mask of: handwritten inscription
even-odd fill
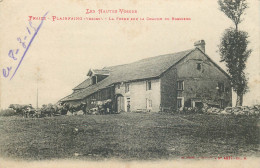
[[[26,54],[31,45],[31,44],[39,31],[44,21],[50,20],[54,22],[55,21],[91,21],[89,22],[97,21],[112,22],[121,21],[119,22],[127,21],[131,22],[156,21],[156,22],[163,21],[167,22],[180,21],[191,21],[191,18],[187,17],[140,17],[136,15],[138,12],[137,10],[119,9],[108,10],[104,9],[92,10],[94,9],[86,9],[86,14],[94,14],[96,13],[101,16],[97,16],[93,15],[92,17],[80,16],[55,16],[46,17],[48,13],[48,12],[43,15],[45,16],[28,16],[29,26],[26,27],[28,34],[22,37],[18,37],[17,40],[20,45],[20,48],[14,49],[10,49],[8,53],[8,57],[14,62],[18,63],[16,67],[8,66],[4,67],[2,70],[3,77],[12,79],[15,75],[21,65]],[[32,22],[33,21],[37,20],[41,22],[38,26],[34,26]],[[122,15],[118,16],[112,14],[118,14],[116,13],[123,14],[130,14],[133,16],[129,17],[128,15]],[[21,54],[23,56],[18,56]]]
[[[21,46],[21,49],[10,49],[8,53],[9,58],[13,60],[13,61],[17,61],[19,57],[20,50],[22,49],[24,50],[18,64],[14,70],[13,72],[13,66],[7,66],[7,67],[2,69],[3,75],[6,78],[10,77],[10,81],[13,78],[21,65],[25,56],[33,41],[40,29],[45,19],[41,19],[41,20],[40,24],[36,27],[32,24],[31,20],[35,20],[34,19],[32,16],[29,20],[29,25],[30,26],[26,27],[28,34],[23,37],[18,37],[17,40]],[[49,12],[45,13],[43,17],[40,18],[45,18],[48,13]],[[28,43],[26,42],[29,38],[29,42]],[[12,75],[11,77],[9,76]]]

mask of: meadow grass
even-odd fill
[[[0,156],[3,157],[36,160],[73,158],[91,160],[115,159],[130,160],[146,160],[178,158],[191,156],[200,157],[234,156],[259,156],[259,145],[260,139],[259,118],[244,116],[205,115],[201,114],[189,115],[177,115],[157,113],[121,113],[123,114],[103,115],[69,116],[63,116],[39,118],[4,117],[0,117]]]

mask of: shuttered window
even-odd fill
[[[152,88],[150,79],[149,81],[146,81],[146,90],[151,90]]]
[[[125,93],[129,92],[130,89],[129,88],[130,84],[128,83],[126,83],[125,86]]]
[[[224,92],[224,83],[222,82],[218,82],[218,86],[219,92]]]

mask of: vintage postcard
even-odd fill
[[[157,167],[161,168],[186,167],[259,167],[260,147],[260,35],[259,27],[260,4],[258,0],[109,0],[25,0],[21,1],[7,0],[0,0],[0,118],[0,168],[15,167],[51,167],[55,168],[78,167]]]

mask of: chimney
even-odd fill
[[[195,47],[200,49],[201,51],[205,53],[205,41],[203,40],[198,40],[200,41],[196,41],[194,44]]]

